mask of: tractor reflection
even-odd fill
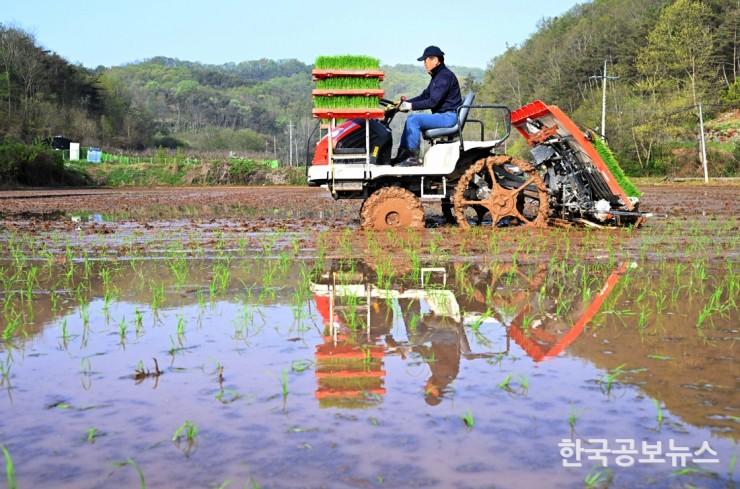
[[[406,361],[427,363],[430,373],[424,385],[424,400],[430,405],[436,405],[449,395],[451,387],[459,372],[462,359],[496,361],[510,353],[512,341],[536,363],[559,354],[580,335],[585,327],[597,313],[627,267],[625,263],[612,270],[597,293],[582,295],[570,302],[568,314],[564,314],[557,304],[565,299],[551,294],[546,265],[495,264],[489,267],[466,263],[456,263],[441,267],[420,267],[399,276],[377,271],[363,262],[342,260],[332,263],[328,269],[315,278],[311,285],[317,308],[323,319],[323,343],[316,347],[317,398],[322,407],[369,407],[381,404],[385,391],[385,357],[395,355]]]

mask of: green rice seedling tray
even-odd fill
[[[316,80],[316,90],[338,90],[361,89],[381,89],[381,81],[377,78],[355,77],[333,77]]]
[[[316,86],[312,92],[314,104],[313,115],[318,118],[327,119],[344,119],[355,118],[372,119],[384,117],[384,111],[379,106],[379,98],[384,97],[384,91],[379,87],[384,74],[380,69],[379,59],[368,56],[356,55],[339,55],[337,56],[319,56],[316,60],[312,73]]]
[[[640,197],[641,193],[623,171],[607,143],[599,136],[593,133],[592,142],[596,150],[615,178],[620,186],[629,197]]]
[[[382,119],[384,116],[384,109],[366,109],[362,110],[354,109],[313,109],[312,114],[314,118],[327,119]]]
[[[351,96],[374,97],[383,97],[385,91],[381,89],[315,89],[311,92],[313,96]]]
[[[314,68],[319,70],[326,69],[338,69],[361,70],[371,70],[380,68],[380,59],[369,56],[362,55],[342,54],[344,55],[320,56],[317,57],[314,64]]]
[[[364,70],[339,70],[335,69],[327,70],[319,70],[313,69],[312,74],[314,80],[336,77],[351,77],[374,78],[381,80],[384,80],[384,72],[377,70],[370,71]]]

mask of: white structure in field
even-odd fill
[[[69,156],[69,160],[72,161],[77,161],[79,160],[80,148],[80,143],[76,142],[72,142],[70,143]]]

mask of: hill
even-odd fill
[[[175,148],[186,147],[199,150],[229,150],[245,152],[268,152],[287,160],[289,132],[293,133],[296,154],[304,144],[316,122],[311,117],[311,66],[300,61],[263,59],[218,65],[210,65],[164,57],[158,57],[121,66],[91,70],[75,65],[38,45],[32,35],[21,29],[0,25],[0,138],[14,138],[27,142],[62,134],[87,145],[128,150],[158,147]],[[388,98],[419,93],[428,84],[428,76],[419,65],[382,66],[387,75],[384,87]],[[471,85],[482,80],[484,69],[455,67],[461,78]]]
[[[503,103],[516,108],[537,98],[562,107],[582,127],[599,128],[601,119],[602,73],[606,64],[610,79],[607,86],[606,137],[628,174],[699,174],[698,129],[698,104],[702,104],[709,139],[708,148],[711,175],[736,175],[740,150],[738,131],[715,131],[735,128],[736,118],[723,116],[740,106],[740,0],[596,0],[578,5],[560,17],[542,20],[537,31],[529,39],[494,58],[486,70],[453,66],[465,91],[476,90],[479,102]],[[285,161],[289,151],[289,134],[293,134],[293,154],[302,154],[315,122],[311,117],[311,66],[297,60],[258,60],[212,65],[160,57],[120,66],[90,70],[71,63],[38,45],[32,35],[0,23],[0,138],[13,138],[28,142],[62,133],[88,145],[101,145],[107,148],[138,149],[158,147],[269,153]],[[429,80],[419,64],[384,66],[386,98],[418,94]],[[508,151],[526,154],[526,147],[515,138]]]
[[[493,60],[485,73],[480,99],[519,106],[536,98],[560,106],[583,127],[599,128],[601,119],[602,75],[605,61],[608,75],[618,77],[609,81],[607,92],[606,131],[610,144],[628,171],[633,174],[700,173],[698,146],[698,103],[703,105],[705,119],[709,120],[740,105],[740,0],[596,0],[575,7],[562,16],[542,21],[537,32],[521,45],[512,47]],[[732,155],[739,143],[736,136],[732,139],[708,145],[711,173],[716,176],[736,174],[739,162]]]

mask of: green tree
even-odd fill
[[[661,80],[669,79],[679,82],[688,78],[694,105],[698,105],[702,82],[711,74],[708,67],[713,51],[713,34],[707,23],[711,13],[710,9],[702,2],[691,0],[676,0],[673,4],[667,7],[660,17],[654,29],[649,33],[647,45],[639,51],[637,63],[639,72],[659,84]]]

